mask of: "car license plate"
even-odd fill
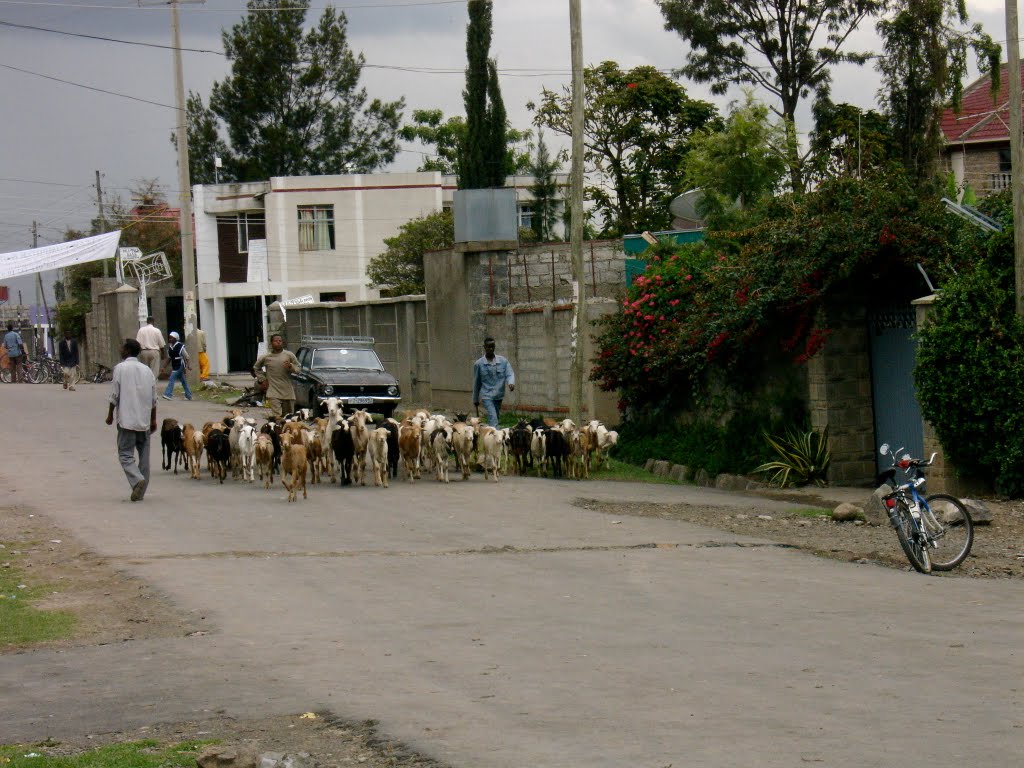
[[[373,404],[374,400],[372,397],[351,397],[346,401],[351,405],[366,405]]]

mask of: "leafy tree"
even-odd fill
[[[741,208],[751,206],[764,196],[772,194],[779,186],[786,172],[784,129],[771,121],[768,108],[755,100],[752,92],[747,90],[743,104],[733,104],[721,131],[703,129],[695,133],[690,143],[690,152],[683,158],[682,169],[688,186],[702,188],[702,197],[699,212],[718,220],[737,203]]]
[[[503,187],[505,183],[508,151],[506,141],[507,117],[500,91],[496,63],[489,56],[492,28],[492,0],[468,0],[469,18],[466,47],[467,54],[466,85],[463,95],[466,114],[466,133],[459,155],[459,189],[473,189]]]
[[[900,158],[888,119],[885,115],[873,110],[865,110],[849,104],[835,104],[827,97],[817,99],[813,108],[815,127],[809,140],[812,154],[811,169],[817,177],[851,176],[873,172]]]
[[[554,174],[558,172],[560,165],[559,159],[550,155],[542,133],[539,133],[535,158],[529,170],[535,181],[531,187],[533,214],[531,225],[536,242],[547,242],[554,239],[554,231],[558,218],[558,212],[561,205],[559,200],[558,187]]]
[[[879,58],[877,66],[884,79],[881,100],[889,116],[904,166],[919,180],[934,178],[943,142],[940,123],[943,111],[949,105],[959,111],[962,94],[962,82],[967,73],[969,47],[976,52],[979,69],[991,71],[993,97],[999,89],[1001,47],[976,24],[966,32],[961,29],[968,19],[964,0],[898,0],[894,15],[879,22],[878,28],[883,40],[884,56]]]
[[[440,109],[430,110],[413,110],[412,122],[403,126],[399,131],[399,136],[406,141],[418,141],[425,145],[434,147],[435,155],[426,157],[419,167],[418,171],[437,171],[449,175],[459,175],[458,164],[460,148],[467,138],[466,121],[461,115],[445,119]],[[531,134],[529,130],[522,131],[506,126],[506,142],[508,146],[504,175],[521,175],[529,172],[530,162],[530,144]]]
[[[713,93],[724,94],[730,85],[749,84],[767,91],[778,101],[773,109],[784,121],[787,133],[787,158],[793,191],[802,192],[805,187],[803,157],[798,145],[795,118],[800,101],[812,92],[827,90],[830,80],[830,66],[845,61],[863,63],[869,54],[841,51],[850,36],[864,19],[884,10],[887,0],[656,0],[666,20],[666,28],[678,33],[689,45],[686,62],[680,73],[698,82],[711,83]]]
[[[304,23],[309,5],[305,0],[248,0],[249,13],[242,21],[222,33],[225,55],[232,62],[230,75],[213,86],[207,110],[198,96],[189,99],[189,130],[191,171],[195,178],[208,178],[213,168],[213,154],[224,150],[221,180],[240,181],[262,180],[273,176],[340,173],[349,170],[367,173],[393,161],[398,151],[397,133],[405,101],[368,100],[366,89],[358,87],[365,58],[348,48],[346,16],[328,5],[315,26],[304,32]],[[219,141],[221,123],[226,131],[227,145]]]
[[[234,181],[236,176],[230,150],[220,134],[217,117],[212,110],[205,106],[200,95],[190,91],[186,107],[189,150],[190,181],[194,184],[211,184],[217,181]],[[228,168],[218,171],[215,167],[215,161],[217,157],[228,161]],[[172,144],[177,147],[177,134],[172,134]]]
[[[424,272],[424,254],[429,251],[451,248],[454,242],[454,218],[450,209],[430,214],[402,225],[398,234],[384,240],[386,251],[370,260],[367,273],[370,280],[369,287],[381,289],[382,296],[398,296],[425,293]]]
[[[589,169],[610,180],[611,192],[603,185],[588,186],[586,194],[603,220],[602,236],[610,236],[667,228],[671,221],[668,204],[680,191],[678,167],[689,146],[690,137],[701,127],[717,125],[717,111],[712,104],[689,98],[682,87],[653,67],[641,66],[624,73],[615,62],[608,61],[584,70],[585,107],[584,114],[584,158]],[[528,103],[527,108],[535,112],[534,123],[571,137],[571,92],[567,86],[559,94],[544,88],[539,103]]]

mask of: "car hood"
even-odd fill
[[[387,386],[397,384],[396,378],[389,373],[364,370],[328,369],[310,371],[310,375],[325,384],[336,385]]]

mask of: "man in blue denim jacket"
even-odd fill
[[[495,340],[489,337],[484,340],[484,355],[477,360],[474,365],[473,403],[476,408],[483,402],[487,415],[488,424],[494,427],[498,426],[502,402],[507,384],[510,392],[515,390],[515,378],[513,370],[507,359],[495,353]]]

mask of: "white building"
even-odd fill
[[[306,177],[276,177],[264,182],[194,186],[195,235],[197,266],[197,301],[201,326],[207,333],[212,373],[248,370],[255,359],[262,332],[264,304],[311,295],[314,301],[360,301],[379,298],[379,292],[368,287],[367,268],[370,260],[385,250],[384,239],[394,236],[406,222],[451,207],[457,179],[434,172],[365,174]],[[529,226],[532,213],[531,177],[509,177],[507,185],[517,188],[521,226]],[[249,245],[253,241],[266,240],[265,258],[258,245]],[[560,188],[566,189],[567,176],[558,176]]]

